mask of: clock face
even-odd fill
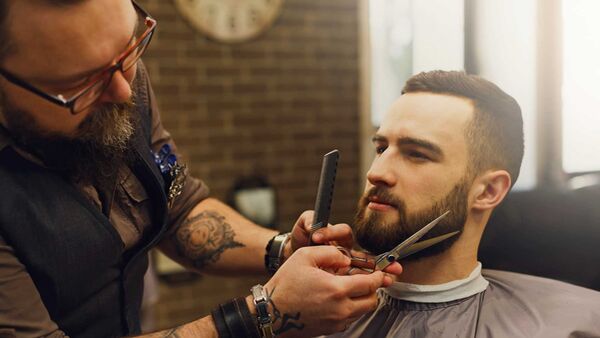
[[[257,36],[269,28],[278,15],[282,6],[283,0],[175,0],[176,6],[185,18],[196,28],[205,34],[217,40],[225,42],[239,42],[247,40]]]

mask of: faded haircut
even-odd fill
[[[507,171],[511,177],[512,185],[514,185],[519,175],[524,149],[523,122],[520,107],[514,98],[507,94],[494,84],[480,77],[457,71],[437,71],[423,72],[413,76],[406,83],[401,94],[424,92],[449,95],[469,99],[474,105],[474,114],[465,131],[469,150],[469,161],[468,170],[472,177],[489,169],[502,169]]]

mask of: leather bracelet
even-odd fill
[[[217,307],[211,311],[211,314],[219,337],[222,338],[231,338],[225,322],[225,320],[220,307]]]
[[[220,338],[260,338],[260,333],[258,330],[257,323],[251,313],[245,298],[240,297],[219,305],[216,309],[211,312]]]
[[[235,306],[232,301],[225,303],[220,305],[221,311],[225,320],[226,325],[229,333],[232,338],[243,337],[245,333],[245,328],[242,321],[235,308]]]
[[[274,274],[283,263],[283,256],[285,247],[287,243],[291,238],[291,233],[284,233],[275,236],[270,240],[266,247],[265,262],[265,267],[269,273]]]
[[[244,323],[249,338],[261,338],[260,333],[258,329],[258,324],[253,316],[250,311],[247,304],[245,297],[239,297],[235,299],[235,301],[238,309],[240,313]]]

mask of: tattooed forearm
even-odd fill
[[[192,217],[186,219],[174,235],[177,248],[179,254],[191,260],[196,268],[200,269],[209,264],[217,262],[224,250],[239,247],[244,247],[244,245],[234,240],[235,233],[230,225],[225,221],[225,217],[214,211],[204,211]]]
[[[293,314],[284,313],[283,317],[274,302],[271,296],[274,294],[275,286],[270,293],[267,289],[267,294],[268,300],[271,305],[273,309],[273,326],[274,330],[273,332],[277,335],[281,334],[289,330],[293,329],[302,330],[305,326],[303,323],[299,322],[301,314],[300,312]],[[277,324],[279,326],[277,329]]]

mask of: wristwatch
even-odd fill
[[[284,233],[276,236],[270,240],[266,248],[265,261],[266,268],[269,273],[274,274],[283,263],[283,256],[285,247],[287,243],[291,238],[291,233]]]
[[[251,288],[253,299],[253,303],[255,304],[257,312],[257,319],[259,328],[263,338],[272,338],[276,336],[273,331],[272,322],[272,316],[268,311],[268,307],[269,299],[262,285],[258,284]]]

